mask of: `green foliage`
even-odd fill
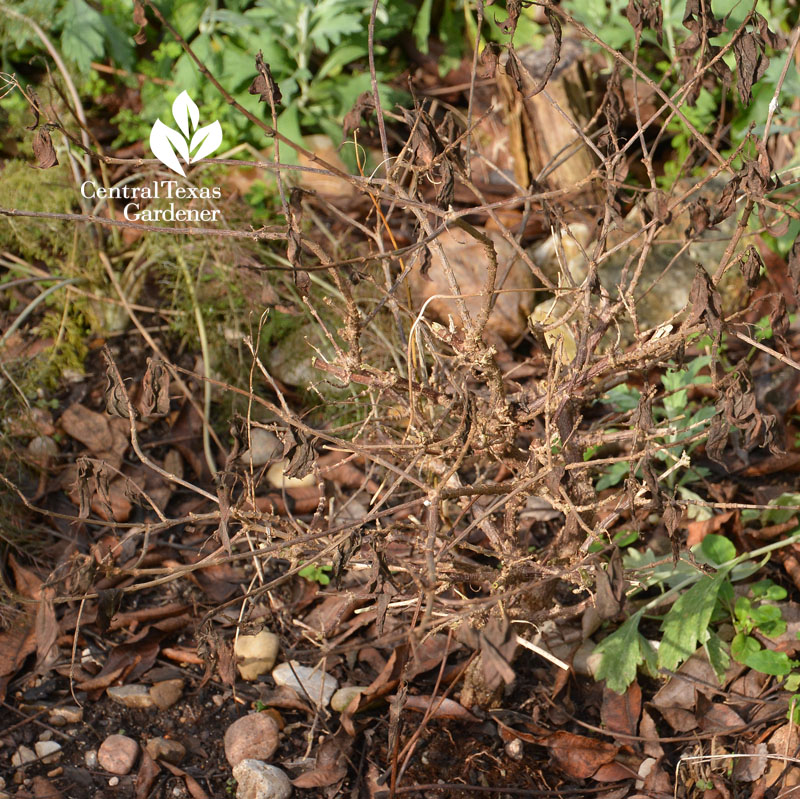
[[[330,578],[328,575],[332,570],[332,566],[320,565],[312,563],[306,566],[298,572],[299,576],[307,580],[314,582],[318,582],[321,586],[327,586],[330,582]]]
[[[684,452],[690,453],[702,443],[703,438],[698,436],[709,424],[716,411],[712,405],[702,405],[698,408],[689,403],[689,389],[693,386],[711,382],[710,376],[700,373],[710,364],[710,356],[703,355],[695,358],[682,369],[667,369],[661,380],[664,393],[662,402],[653,406],[653,416],[668,432],[656,438],[655,456],[668,467],[676,463]],[[621,384],[608,391],[599,401],[622,413],[633,411],[638,407],[641,395],[638,390],[625,384]],[[610,464],[602,470],[595,487],[598,492],[620,484],[630,472],[630,464],[626,461]],[[669,488],[682,487],[699,479],[707,474],[707,470],[695,467],[672,472],[665,480]]]
[[[617,630],[604,639],[595,650],[601,657],[597,678],[604,679],[613,690],[622,693],[635,678],[636,668],[643,662],[642,643],[637,637],[639,623],[647,609],[658,606],[672,596],[678,597],[661,620],[662,639],[658,648],[657,667],[671,671],[692,656],[699,646],[704,647],[713,668],[721,681],[732,658],[757,671],[776,676],[788,676],[798,664],[785,654],[765,647],[753,632],[769,638],[785,634],[787,626],[777,602],[786,599],[786,590],[767,579],[751,584],[748,596],[734,592],[733,582],[747,578],[763,564],[753,561],[758,552],[737,557],[733,544],[723,536],[709,533],[693,551],[693,564],[683,557],[671,574],[643,581],[641,588],[671,584],[671,588],[639,609]],[[715,626],[727,620],[733,623],[734,637],[727,644],[715,631]],[[643,572],[647,567],[646,559],[631,549],[626,558],[626,565],[637,563]],[[697,570],[697,563],[703,565],[710,573]]]
[[[595,653],[601,656],[600,664],[595,676],[597,680],[605,680],[608,687],[620,694],[624,693],[629,685],[635,680],[637,668],[652,651],[648,642],[639,632],[638,627],[642,615],[638,613],[633,615],[616,631],[604,639],[595,649]]]

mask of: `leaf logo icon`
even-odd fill
[[[199,120],[199,108],[184,89],[175,100],[172,106],[172,116],[179,130],[170,127],[157,119],[151,131],[149,143],[154,156],[171,170],[185,177],[185,172],[178,156],[187,164],[194,163],[208,156],[218,149],[222,142],[222,130],[219,121],[215,121],[208,125],[198,128]]]

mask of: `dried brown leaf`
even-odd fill
[[[8,678],[16,672],[28,656],[36,650],[36,631],[32,620],[26,616],[17,619],[17,623],[0,633],[0,702],[5,698],[5,689]]]
[[[601,710],[601,717],[605,726],[612,732],[622,733],[626,735],[634,736],[638,735],[638,726],[642,708],[642,692],[639,683],[635,682],[630,685],[625,693],[621,695],[604,686]]]
[[[144,6],[141,0],[134,0],[133,21],[138,27],[138,31],[134,35],[134,41],[140,45],[145,44],[147,39],[144,29],[147,25],[147,21]]]
[[[426,695],[409,695],[405,697],[404,708],[426,713],[431,708],[430,719],[442,719],[473,723],[480,723],[479,719],[459,703],[452,699]]]
[[[168,414],[170,407],[169,391],[170,381],[169,373],[159,358],[148,358],[146,371],[142,381],[142,392],[139,402],[139,410],[142,417],[160,417]]]
[[[259,51],[256,57],[256,64],[257,74],[252,83],[249,89],[249,94],[254,95],[259,95],[259,101],[266,103],[271,107],[277,106],[282,101],[282,95],[272,75],[268,64],[264,63],[262,51]]]
[[[148,799],[156,779],[161,770],[157,764],[148,753],[146,749],[142,749],[140,764],[135,783],[135,799]]]
[[[585,779],[592,776],[600,767],[613,761],[619,751],[618,747],[606,742],[584,736],[562,731],[557,731],[540,742],[547,747],[556,765],[568,775],[578,779]]]
[[[33,152],[37,159],[38,163],[38,168],[45,169],[53,167],[59,164],[56,154],[50,135],[46,127],[41,127],[34,136],[33,145]]]

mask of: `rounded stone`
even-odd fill
[[[149,690],[149,695],[154,704],[161,710],[165,710],[172,706],[181,698],[184,688],[184,681],[181,679],[171,679],[155,683]]]
[[[110,773],[120,775],[127,775],[133,767],[139,754],[139,747],[137,742],[131,738],[123,735],[114,734],[107,737],[98,751],[98,763],[101,768]]]
[[[303,666],[295,661],[279,664],[272,672],[272,677],[278,685],[285,685],[296,691],[301,699],[326,707],[330,701],[332,696],[338,687],[338,682],[335,678],[319,669]]]
[[[252,713],[237,720],[230,725],[224,736],[224,746],[226,757],[231,766],[235,766],[244,759],[269,760],[278,748],[279,730],[277,723],[272,717],[264,713]]]
[[[343,712],[348,706],[354,697],[364,693],[367,689],[366,687],[356,686],[345,686],[337,690],[333,695],[330,703],[331,709],[337,712]]]
[[[244,759],[233,768],[233,775],[238,784],[236,795],[237,799],[288,799],[292,792],[292,786],[288,777],[281,769],[254,759]]]
[[[245,680],[255,680],[260,676],[269,672],[275,664],[280,644],[279,636],[267,630],[263,630],[255,635],[241,635],[235,640],[234,649],[237,660],[237,667],[241,676]]]
[[[147,685],[132,685],[112,686],[107,689],[107,695],[114,701],[126,707],[134,709],[148,709],[153,707],[154,703]]]
[[[52,764],[58,761],[62,754],[61,745],[55,741],[49,740],[44,741],[38,741],[33,745],[37,756],[45,764]]]

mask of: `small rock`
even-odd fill
[[[516,761],[520,761],[524,758],[523,744],[521,740],[516,737],[505,744],[505,750],[507,755],[512,759]]]
[[[174,740],[160,737],[147,740],[145,747],[148,753],[153,760],[163,760],[173,764],[177,764],[182,760],[186,753],[185,747],[179,742]]]
[[[39,776],[34,776],[32,782],[33,794],[36,799],[63,799],[63,795],[53,783],[45,777]]]
[[[53,736],[53,732],[50,730],[43,730],[39,736],[38,741],[47,741],[51,740]]]
[[[49,713],[49,723],[54,726],[60,727],[69,724],[73,724],[80,723],[83,719],[83,709],[76,706],[64,706],[51,709]]]
[[[64,773],[64,767],[60,766],[47,772],[46,776],[49,778],[54,778],[60,776]]]
[[[30,441],[27,448],[28,454],[33,463],[41,467],[47,467],[52,460],[59,454],[59,446],[51,436],[37,436]]]
[[[287,458],[271,465],[266,473],[267,480],[274,488],[283,489],[314,487],[317,483],[317,477],[312,472],[302,478],[286,476],[286,472],[289,468],[290,462]]]
[[[129,708],[138,709],[148,709],[154,707],[154,702],[150,695],[150,691],[147,686],[141,685],[125,685],[121,686],[114,686],[107,689],[108,696],[114,701]]]
[[[215,694],[211,696],[212,704],[218,708],[222,707],[224,703],[224,697],[220,694]]]
[[[331,709],[337,712],[343,712],[347,707],[355,696],[359,695],[367,690],[367,687],[353,686],[345,686],[337,690],[333,695],[330,703]]]
[[[119,783],[120,782],[118,777],[114,776],[109,779],[108,783],[110,787],[116,787]]]
[[[85,752],[84,756],[84,760],[87,768],[92,770],[98,768],[98,755],[97,751],[92,749]]]
[[[272,677],[279,686],[285,685],[296,691],[303,699],[307,698],[323,707],[327,706],[338,687],[338,681],[333,677],[318,669],[303,666],[294,661],[281,664],[273,670]]]
[[[264,429],[255,427],[250,429],[250,440],[251,446],[240,455],[240,459],[245,466],[260,467],[273,460],[282,457],[284,450],[283,444],[273,432]]]
[[[38,741],[33,745],[37,756],[44,764],[52,764],[58,761],[62,755],[60,743],[50,740],[45,741]]]
[[[292,792],[292,786],[288,777],[281,769],[254,759],[244,759],[233,768],[233,775],[238,784],[236,795],[237,799],[288,799]]]
[[[37,756],[35,752],[27,746],[21,745],[12,756],[11,759],[12,766],[17,767],[23,766],[29,763],[37,761]]]
[[[184,688],[184,681],[181,679],[170,679],[155,683],[149,690],[149,695],[153,702],[159,709],[163,710],[167,709],[173,705],[181,698]]]
[[[135,764],[139,751],[139,747],[136,741],[126,736],[114,734],[107,737],[101,745],[97,755],[99,767],[113,774],[122,775],[128,774]]]
[[[231,766],[235,766],[244,759],[269,760],[278,747],[279,728],[275,720],[269,715],[262,713],[252,713],[237,720],[227,728],[224,738],[224,746],[226,757]]]
[[[263,630],[254,635],[241,635],[235,640],[234,651],[237,658],[237,667],[241,676],[245,680],[255,680],[260,676],[269,672],[275,664],[280,644],[279,636],[267,630]]]

